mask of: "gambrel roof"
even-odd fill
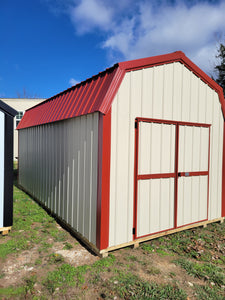
[[[213,80],[185,56],[184,52],[178,51],[173,53],[157,56],[140,59],[118,63],[102,72],[66,90],[29,109],[26,111],[24,116],[16,129],[21,129],[34,126],[50,123],[83,115],[95,112],[100,112],[105,115],[109,110],[115,95],[118,90],[126,72],[132,71],[175,62],[179,62],[183,64],[197,76],[218,93],[224,117],[225,115],[225,106],[223,92],[222,88]]]

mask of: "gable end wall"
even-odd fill
[[[173,63],[140,70],[127,72],[112,104],[111,154],[110,181],[110,215],[109,238],[109,247],[132,241],[134,188],[134,149],[135,131],[134,126],[136,117],[160,119],[211,124],[210,163],[209,206],[209,220],[221,217],[222,168],[223,136],[223,132],[224,122],[221,107],[217,93],[189,70],[182,64],[178,62]]]

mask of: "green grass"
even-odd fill
[[[37,280],[37,276],[35,275],[28,277],[24,279],[25,283],[25,293],[27,294],[28,292],[32,293],[34,289],[34,286]]]
[[[187,294],[183,290],[179,288],[175,285],[161,285],[154,283],[150,283],[142,280],[137,276],[136,276],[131,273],[119,272],[119,274],[111,279],[112,290],[117,294],[123,299],[150,299],[154,300],[159,299],[165,299],[178,300],[187,299]]]
[[[14,231],[25,230],[23,231],[30,230],[31,226],[37,222],[43,224],[43,226],[49,223],[53,223],[55,222],[53,218],[46,213],[43,209],[28,196],[23,192],[16,187],[14,187],[14,212],[13,229]]]
[[[39,258],[35,260],[35,265],[41,265],[42,264],[42,260],[43,259]]]
[[[85,279],[84,275],[89,271],[92,276],[93,274],[95,278],[101,272],[102,272],[109,267],[111,267],[115,261],[115,257],[113,255],[109,255],[109,257],[96,261],[94,264],[90,265],[86,265],[75,267],[72,266],[68,264],[64,264],[57,268],[56,270],[52,271],[47,274],[47,278],[43,281],[43,284],[50,294],[53,294],[56,289],[56,288],[61,287],[74,286],[78,286],[81,284],[85,283]],[[56,257],[55,254],[53,259],[54,261]],[[92,277],[92,282],[93,280],[93,276]]]
[[[69,244],[71,243],[65,242],[64,245],[63,250],[69,250],[73,248],[73,245]]]
[[[53,238],[55,242],[64,242],[66,239],[66,233],[64,231],[60,231],[56,228],[51,228],[53,229],[50,229],[47,231]]]
[[[225,277],[224,270],[221,268],[212,264],[213,263],[201,263],[193,262],[183,259],[180,259],[173,261],[187,271],[188,274],[210,282],[214,282],[217,285],[222,286],[220,285],[225,285]]]
[[[8,254],[17,252],[19,251],[31,249],[31,245],[29,241],[24,237],[23,236],[17,239],[13,239],[9,240],[5,243],[4,244],[0,244],[0,258],[5,258]]]
[[[155,252],[162,256],[174,255],[173,254],[172,252],[168,252],[168,249],[166,249],[165,245],[158,243],[160,244],[156,244],[156,242],[154,241],[150,241],[152,242],[146,243],[141,245],[141,247],[145,252],[149,252],[150,253]]]
[[[22,296],[24,295],[25,298],[25,289],[24,286],[18,287],[11,287],[13,286],[5,288],[0,288],[0,297],[2,297],[2,299],[8,299],[15,296],[15,297]]]
[[[8,240],[6,236],[2,238],[6,240],[6,242],[0,244],[0,258],[6,258],[10,254],[14,253],[18,253],[24,250],[29,250],[35,245],[40,245],[39,250],[41,252],[49,251],[47,250],[52,247],[52,244],[46,242],[46,238],[49,237],[49,233],[53,237],[54,241],[65,241],[66,237],[66,232],[59,232],[57,229],[55,220],[50,216],[36,203],[28,196],[23,192],[14,186],[14,217],[12,230],[8,236],[13,238]],[[36,224],[41,224],[42,231],[36,230]]]
[[[53,253],[49,255],[49,263],[52,264],[56,264],[63,263],[64,261],[64,259],[62,255],[61,254]]]
[[[43,281],[43,285],[46,287],[50,294],[53,294],[57,287],[60,287],[65,285],[68,286],[76,285],[77,286],[82,283],[84,282],[84,275],[86,272],[88,268],[88,266],[82,266],[76,267],[76,268],[68,264],[63,264],[63,265],[58,268],[58,269],[48,273],[47,278]]]
[[[149,274],[154,275],[160,274],[162,272],[160,270],[153,266],[149,266],[146,268],[146,272]]]
[[[212,223],[207,226],[207,228],[203,228],[201,227],[188,230],[173,234],[159,238],[143,244],[141,246],[144,252],[152,253],[153,252],[158,253],[164,255],[171,255],[175,254],[184,256],[188,258],[193,258],[198,260],[207,262],[212,260],[213,256],[214,263],[220,265],[225,263],[225,258],[224,251],[220,251],[225,249],[225,242],[223,238],[225,230],[225,223]],[[218,247],[218,243],[220,244]]]
[[[208,300],[212,299],[219,300],[223,300],[225,299],[225,295],[224,292],[223,292],[217,288],[216,287],[206,286],[195,285],[195,290],[197,298],[197,299],[202,300]]]
[[[18,297],[23,297],[19,299],[26,299],[28,293],[32,294],[34,290],[34,286],[36,282],[37,278],[34,274],[33,276],[32,276],[25,278],[24,279],[24,285],[19,287],[12,286],[5,288],[0,288],[0,295],[2,298],[3,299],[9,299],[14,298],[18,299]]]

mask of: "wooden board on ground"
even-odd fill
[[[11,229],[11,225],[10,227],[4,227],[0,228],[0,233],[1,231],[2,235],[7,235]]]

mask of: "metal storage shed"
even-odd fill
[[[225,214],[225,176],[224,99],[222,89],[180,51],[170,54],[119,63],[99,74],[51,98],[27,111],[19,125],[19,184],[28,192],[60,219],[98,253],[103,255],[114,249],[133,244],[156,237],[216,221],[222,221]]]
[[[13,118],[18,112],[0,100],[0,231],[4,234],[8,233],[13,223]]]

